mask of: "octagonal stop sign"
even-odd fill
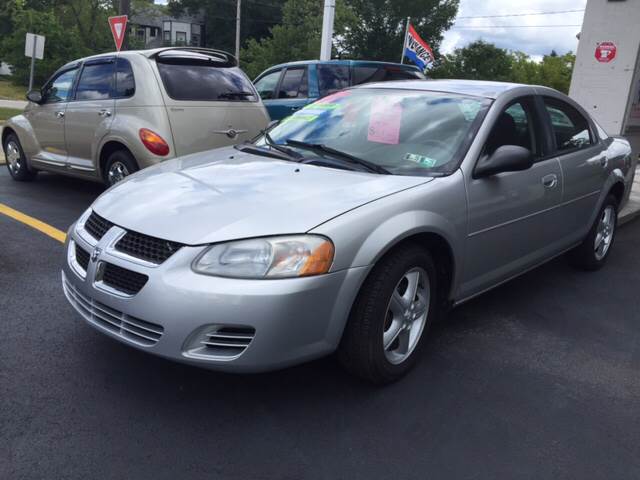
[[[611,62],[616,57],[617,49],[616,45],[612,42],[602,42],[597,45],[595,52],[595,57],[598,62],[605,63]]]

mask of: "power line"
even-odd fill
[[[547,12],[522,13],[512,14],[490,15],[472,16],[465,16],[457,17],[456,20],[461,19],[468,19],[491,18],[519,17],[526,16],[551,15],[571,13],[584,12],[586,9],[577,9],[575,10],[549,11]]]
[[[565,25],[495,25],[473,26],[454,26],[450,28],[455,29],[484,29],[488,28],[492,29],[509,28],[559,28],[580,27],[583,25],[577,24],[569,24]]]

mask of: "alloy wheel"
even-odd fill
[[[130,173],[126,165],[122,162],[116,161],[110,167],[107,173],[108,182],[111,186],[121,181],[130,174]]]
[[[390,363],[397,365],[405,361],[412,353],[419,341],[425,326],[429,311],[431,291],[429,279],[425,270],[418,267],[407,271],[396,285],[387,308],[382,342],[385,356]]]
[[[10,170],[13,175],[17,175],[20,171],[22,166],[22,159],[20,151],[18,145],[13,141],[9,141],[6,146],[6,159]]]
[[[595,257],[600,262],[606,255],[610,248],[613,239],[616,223],[616,214],[615,209],[612,205],[608,205],[603,212],[600,219],[594,244]]]

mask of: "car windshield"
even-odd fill
[[[431,175],[453,171],[466,151],[490,104],[488,99],[440,92],[379,89],[371,88],[341,91],[309,105],[284,120],[270,131],[270,138],[259,138],[256,144],[267,147],[271,141],[280,145],[286,145],[307,156],[322,153],[319,149],[303,148],[299,143],[325,147],[365,161],[398,175]]]

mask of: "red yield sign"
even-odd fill
[[[608,63],[614,60],[616,56],[617,50],[616,45],[612,42],[602,42],[597,45],[595,52],[595,57],[598,62],[604,63]]]
[[[128,18],[125,14],[121,16],[115,16],[108,19],[110,27],[116,46],[117,51],[121,50],[124,39],[126,32],[126,27]]]

